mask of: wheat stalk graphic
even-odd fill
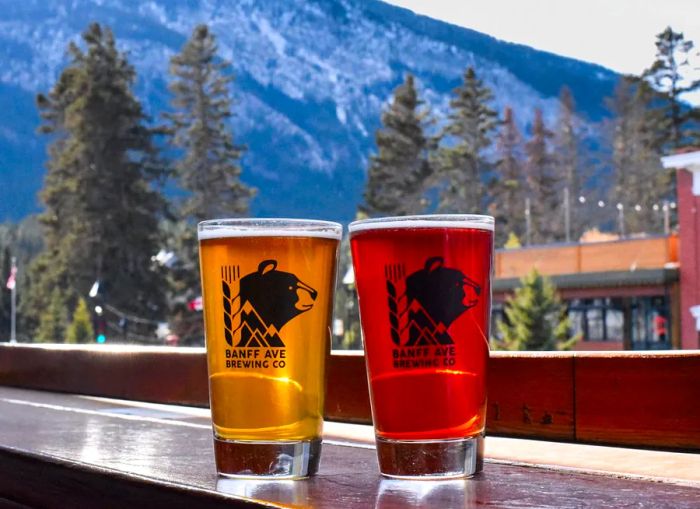
[[[407,316],[405,307],[406,301],[405,293],[399,293],[392,279],[398,284],[404,275],[404,271],[402,265],[396,265],[392,266],[388,265],[385,267],[386,283],[388,296],[389,318],[391,329],[391,336],[394,343],[399,346],[401,345],[401,335],[406,326],[406,320]]]
[[[223,304],[224,312],[224,333],[227,343],[231,346],[233,346],[233,337],[235,333],[241,326],[241,318],[240,314],[241,308],[239,295],[232,296],[231,286],[229,284],[225,279],[222,279]],[[232,274],[236,274],[235,269]],[[235,275],[232,279],[236,279]]]

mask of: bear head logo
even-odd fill
[[[233,297],[229,284],[233,278],[229,276],[238,272],[237,266],[233,271],[221,270],[228,276],[222,281],[223,294],[225,338],[229,345],[233,345],[234,337],[238,335],[237,347],[281,347],[285,346],[278,333],[290,320],[312,308],[317,297],[317,291],[302,281],[295,274],[277,270],[277,260],[265,260],[259,264],[257,271],[242,277],[239,282],[239,293]]]
[[[423,269],[415,272],[406,278],[406,294],[409,306],[414,300],[419,302],[435,321],[443,324],[447,327],[464,312],[477,304],[482,288],[459,270],[443,267],[444,261],[442,257],[433,257],[426,261]]]
[[[395,343],[409,346],[435,344],[450,344],[454,342],[447,332],[451,324],[467,310],[477,305],[482,288],[458,269],[444,267],[444,260],[441,256],[427,259],[423,268],[405,277],[405,300],[401,299],[405,306],[405,310],[391,317],[392,302],[390,297],[390,320],[395,331],[392,336]]]

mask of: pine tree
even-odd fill
[[[517,249],[522,247],[520,240],[516,234],[512,232],[510,232],[506,241],[503,246],[506,249]]]
[[[215,218],[243,216],[248,213],[249,202],[255,192],[240,181],[241,169],[239,162],[245,147],[235,144],[231,130],[227,123],[232,118],[230,85],[234,78],[230,72],[231,64],[218,56],[216,39],[206,25],[198,25],[178,55],[172,57],[170,62],[172,105],[174,111],[166,115],[174,145],[182,150],[183,156],[175,165],[176,174],[181,187],[189,193],[181,214],[185,218],[194,222]]]
[[[570,90],[567,86],[563,86],[560,93],[559,102],[559,113],[554,138],[555,155],[554,160],[558,168],[558,172],[563,178],[565,184],[570,190],[572,196],[579,196],[581,188],[578,172],[579,159],[578,136],[576,122],[574,100]]]
[[[134,69],[117,49],[111,31],[93,22],[83,34],[84,49],[73,43],[68,47],[69,63],[48,95],[39,95],[37,101],[43,121],[40,132],[51,136],[47,172],[41,196],[46,211],[40,216],[45,229],[45,249],[30,267],[33,283],[25,305],[26,312],[37,314],[48,305],[47,298],[53,288],[62,288],[63,297],[69,307],[75,306],[78,296],[86,294],[95,280],[99,280],[108,302],[116,308],[142,316],[159,317],[163,315],[164,278],[151,267],[151,256],[158,250],[157,221],[164,201],[150,185],[159,175],[151,131],[144,124],[145,116],[131,89],[135,80]]]
[[[44,248],[44,236],[41,225],[36,215],[30,215],[11,227],[11,233],[9,237],[9,243],[12,253],[16,258],[18,269],[16,281],[17,319],[16,327],[18,340],[29,339],[38,326],[39,318],[38,309],[29,309],[29,303],[25,297],[32,293],[33,278],[28,268]]]
[[[186,303],[199,295],[199,272],[195,223],[207,219],[248,215],[249,204],[256,192],[242,182],[240,160],[246,147],[235,143],[229,123],[233,115],[230,86],[234,78],[231,72],[231,63],[220,58],[215,36],[206,25],[197,25],[180,52],[170,59],[170,73],[172,77],[169,87],[172,97],[171,104],[173,110],[165,115],[173,144],[180,149],[182,156],[175,164],[175,174],[180,187],[188,193],[178,215],[184,223],[168,225],[172,234],[170,247],[177,254],[177,261],[171,269],[171,288],[173,295],[170,315],[171,329],[182,338],[190,336],[192,330],[202,331],[202,322],[187,310]]]
[[[193,313],[188,304],[201,294],[196,226],[186,221],[164,221],[161,226],[162,234],[168,239],[166,249],[175,254],[174,261],[168,265],[168,298],[169,306],[168,321],[171,332],[180,338],[180,344],[191,345],[197,344],[201,345],[203,336],[203,313]]]
[[[579,336],[571,337],[569,333],[571,326],[566,311],[566,307],[561,301],[551,280],[534,269],[521,279],[521,286],[516,289],[513,296],[507,299],[504,310],[507,321],[499,321],[496,326],[502,338],[494,340],[496,348],[506,350],[569,350],[578,340]]]
[[[607,106],[613,115],[609,131],[610,143],[612,147],[612,161],[614,184],[611,195],[613,202],[623,207],[624,227],[625,233],[640,232],[652,233],[660,231],[662,220],[661,212],[654,210],[653,206],[661,207],[664,200],[672,198],[668,172],[664,172],[659,160],[662,152],[660,140],[656,134],[656,127],[663,121],[661,112],[651,108],[650,103],[654,100],[655,94],[647,83],[630,77],[622,77],[617,85],[613,97],[607,100]]]
[[[550,147],[552,132],[546,127],[541,110],[536,108],[531,137],[525,145],[526,158],[526,170],[528,193],[531,205],[530,211],[531,223],[531,240],[534,244],[549,242],[561,238],[560,232],[563,221],[559,218],[560,204],[560,180],[554,172],[553,158]]]
[[[496,236],[496,245],[501,246],[513,235],[522,238],[525,232],[525,201],[526,185],[523,165],[522,138],[516,124],[512,108],[506,107],[503,120],[496,138],[496,152],[497,162],[495,168],[495,177],[491,186],[492,202],[489,208],[497,223]]]
[[[431,174],[429,155],[432,143],[423,131],[428,123],[429,112],[420,108],[423,103],[419,98],[412,75],[408,73],[404,83],[395,89],[393,99],[382,115],[382,127],[377,132],[375,137],[378,153],[370,158],[367,180],[364,196],[365,204],[361,207],[368,215],[403,215],[420,213],[425,210],[426,204],[423,196],[427,180]]]
[[[66,340],[67,343],[89,343],[93,342],[95,337],[90,314],[86,301],[81,297],[75,310],[70,324],[67,329]]]
[[[487,184],[489,171],[489,166],[484,153],[491,144],[491,135],[497,126],[497,113],[488,106],[493,98],[491,90],[477,77],[473,68],[469,67],[465,72],[462,85],[453,91],[454,96],[450,102],[451,111],[448,116],[448,122],[442,136],[443,144],[438,151],[438,176],[442,188],[439,200],[438,211],[451,213],[482,212],[488,204]]]
[[[690,141],[690,137],[700,135],[696,126],[694,134],[689,123],[693,116],[693,110],[682,102],[681,95],[700,89],[700,80],[691,81],[688,75],[694,71],[691,62],[694,46],[693,42],[685,39],[683,33],[676,32],[669,26],[662,32],[658,34],[655,42],[657,50],[656,58],[650,68],[644,71],[642,77],[654,86],[655,90],[660,93],[663,103],[660,109],[666,121],[659,126],[659,132],[664,142],[666,150],[676,149],[685,145]]]
[[[10,337],[11,319],[11,290],[6,287],[6,283],[10,273],[11,267],[11,256],[9,247],[9,243],[0,241],[0,341]]]
[[[51,293],[47,308],[41,314],[38,328],[35,339],[37,342],[48,343],[62,343],[66,339],[65,335],[68,322],[66,301],[64,296],[59,288],[55,287]]]
[[[566,199],[566,194],[563,190],[567,188],[570,210],[575,203],[582,190],[580,170],[580,161],[579,146],[580,142],[576,116],[574,99],[570,90],[567,86],[563,86],[560,93],[559,102],[559,113],[553,139],[554,162],[555,168],[554,172],[563,187],[561,195],[562,200]],[[566,240],[577,239],[582,233],[584,214],[570,214],[570,232],[565,232]]]

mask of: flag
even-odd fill
[[[188,302],[188,308],[192,311],[202,311],[203,308],[202,297],[200,296]]]
[[[16,285],[16,280],[17,266],[12,266],[11,271],[6,284],[6,288],[12,290],[14,290]]]

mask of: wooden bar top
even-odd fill
[[[170,405],[148,405],[118,400],[0,387],[0,507],[169,507],[245,507],[392,508],[421,507],[442,508],[479,506],[556,508],[563,507],[699,507],[700,489],[690,486],[576,472],[565,469],[534,467],[487,461],[484,472],[469,481],[412,482],[384,479],[379,476],[373,446],[363,442],[336,438],[325,440],[319,476],[304,481],[246,481],[217,478],[214,466],[210,423],[200,409]]]

